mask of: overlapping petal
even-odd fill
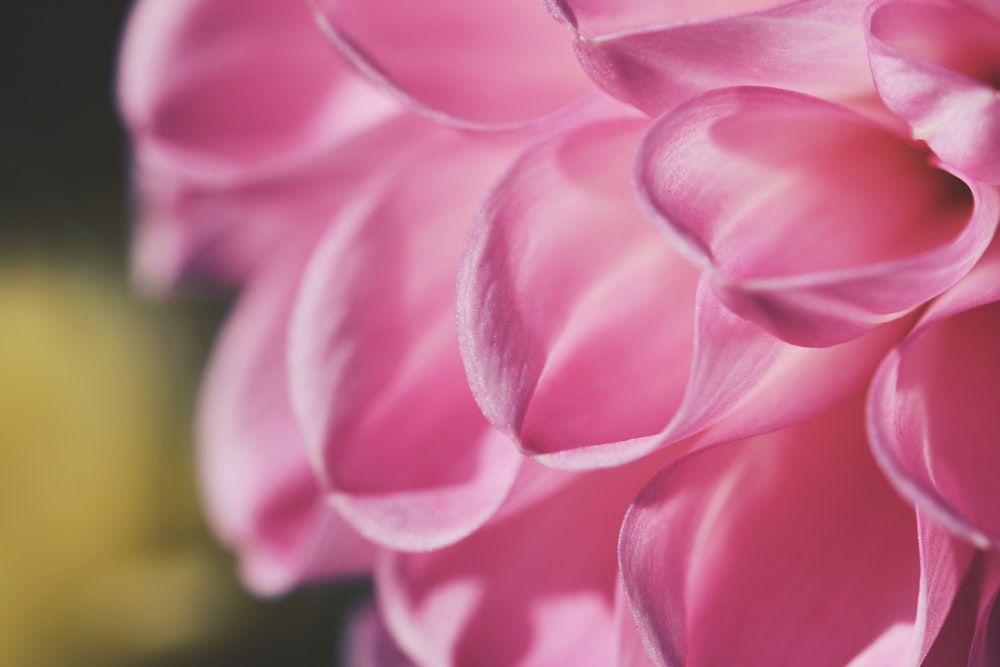
[[[682,2],[658,3],[647,0],[631,0],[621,5],[603,0],[547,0],[552,12],[577,32],[576,52],[584,69],[608,92],[654,116],[709,89],[737,85],[769,85],[840,99],[861,98],[873,92],[868,69],[861,20],[865,4],[862,0],[800,0],[786,3],[764,0],[715,0],[706,3]]]
[[[491,522],[458,544],[427,554],[385,553],[376,566],[376,581],[380,607],[397,641],[419,664],[525,667],[556,665],[603,666],[617,664],[642,665],[643,653],[630,642],[634,634],[628,612],[614,606],[620,602],[615,551],[618,527],[634,493],[658,466],[659,461],[646,461],[623,468],[576,475],[574,480],[541,506]],[[631,649],[629,663],[619,663],[618,656],[623,647]],[[569,474],[550,470],[542,474],[562,476]]]
[[[357,186],[359,176],[405,139],[397,128],[362,141],[351,141],[401,114],[390,98],[353,73],[350,67],[332,54],[303,5],[267,0],[146,0],[136,4],[124,40],[118,94],[124,119],[132,132],[142,221],[136,240],[135,263],[139,279],[153,290],[167,289],[189,274],[232,280],[240,280],[259,259],[289,236],[290,227],[324,224],[347,190]]]
[[[347,632],[346,645],[342,663],[351,667],[418,667],[409,658],[402,653],[395,643],[374,606],[369,605],[357,612],[351,622]]]
[[[620,464],[717,424],[701,444],[760,433],[815,413],[860,385],[902,333],[899,328],[882,329],[853,343],[826,351],[796,349],[730,312],[719,303],[708,284],[646,224],[631,198],[628,167],[642,122],[628,119],[594,124],[547,139],[528,151],[494,189],[471,232],[460,278],[459,333],[471,387],[488,420],[515,439],[525,452],[558,467],[587,468]]]
[[[288,320],[307,250],[299,243],[272,260],[246,289],[219,339],[203,386],[199,418],[199,457],[202,493],[211,522],[217,534],[239,554],[243,580],[249,588],[264,595],[284,592],[298,583],[333,576],[365,573],[370,567],[374,551],[325,501],[308,459],[304,441],[291,411],[284,359]]]
[[[914,630],[921,573],[914,513],[893,493],[870,458],[864,439],[861,396],[855,396],[819,417],[758,438],[704,450],[669,467],[640,493],[624,522],[620,543],[620,559],[626,592],[656,664],[695,667],[712,664],[850,666],[913,664],[923,638]],[[935,603],[951,605],[946,595]]]
[[[471,3],[460,0],[423,0],[402,3],[389,0],[312,0],[332,42],[374,80],[381,82],[414,108],[448,124],[484,129],[519,126],[561,112],[593,89],[591,83],[577,65],[563,33],[536,0],[481,0]]]
[[[996,227],[1000,206],[995,190],[936,166],[927,150],[842,107],[796,93],[767,88],[731,88],[711,92],[658,119],[647,133],[635,167],[638,193],[647,211],[682,251],[713,274],[717,293],[736,313],[760,323],[780,337],[798,345],[822,346],[840,343],[912,309],[956,283],[984,252]]]
[[[442,546],[467,535],[489,517],[505,497],[519,469],[521,457],[502,434],[490,427],[476,406],[465,378],[455,334],[455,278],[464,234],[481,195],[512,154],[515,146],[443,132],[421,145],[411,146],[394,166],[362,192],[330,229],[309,264],[293,318],[289,352],[294,404],[315,462],[335,503],[363,535],[392,548],[420,550]]]
[[[886,105],[910,123],[915,137],[924,140],[944,162],[974,178],[1000,184],[1000,8],[990,11],[988,4],[939,0],[889,0],[873,3],[866,16],[867,36],[872,70],[879,93]]]
[[[994,247],[963,281],[937,299],[926,312],[913,332],[886,358],[872,384],[869,411],[870,435],[876,456],[900,491],[953,531],[983,546],[1000,546],[1000,496],[994,474],[1000,463],[1000,405],[994,385],[1000,373],[1000,354],[995,343],[1000,333],[1000,249]]]

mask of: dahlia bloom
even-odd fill
[[[193,279],[235,285],[240,293],[206,375],[199,421],[205,506],[218,535],[237,552],[246,585],[266,595],[323,578],[371,573],[376,603],[356,620],[348,653],[356,665],[991,665],[1000,660],[1000,553],[996,385],[1000,364],[1000,251],[992,241],[1000,216],[1000,12],[994,4],[936,0],[661,3],[648,0],[314,1],[310,7],[275,0],[139,0],[122,53],[120,99],[133,136],[140,211],[134,266],[144,285],[166,291]]]

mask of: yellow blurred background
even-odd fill
[[[114,59],[128,1],[82,3],[71,0],[38,0],[6,7],[0,26],[5,71],[0,106],[0,501],[0,667],[335,665],[340,627],[353,605],[368,595],[365,584],[311,589],[277,601],[258,601],[245,594],[236,582],[232,559],[213,542],[201,520],[192,465],[191,416],[198,377],[227,304],[224,295],[190,297],[154,304],[134,293],[127,280],[126,246],[130,235],[126,145],[112,105]]]

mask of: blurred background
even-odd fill
[[[201,519],[192,462],[191,419],[198,378],[228,302],[223,294],[152,303],[129,286],[126,255],[130,231],[126,141],[114,111],[113,84],[117,45],[130,1],[35,0],[5,5],[0,24],[2,86],[0,90],[0,584],[0,664],[20,667],[336,665],[344,618],[370,594],[364,582],[303,591],[279,600],[259,601],[241,591],[232,559],[213,542]]]

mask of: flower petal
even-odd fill
[[[783,431],[697,453],[666,469],[642,491],[625,518],[620,541],[620,560],[626,592],[657,664],[680,665],[844,665],[903,664],[909,650],[916,609],[919,572],[914,515],[895,495],[870,460],[864,440],[861,397],[856,396],[827,413]],[[874,663],[888,654],[892,659]]]
[[[293,402],[316,466],[321,470],[332,499],[362,534],[390,548],[419,550],[438,547],[464,537],[488,518],[507,494],[522,460],[506,438],[485,422],[468,388],[457,346],[454,320],[456,271],[466,227],[486,186],[513,154],[513,145],[484,142],[442,131],[435,138],[411,148],[360,195],[331,228],[309,263],[294,313],[289,348]]]
[[[796,345],[823,346],[840,343],[910,310],[956,283],[983,253],[995,229],[1000,209],[996,191],[934,166],[926,150],[841,107],[796,93],[765,88],[734,88],[710,92],[656,120],[647,133],[635,167],[638,194],[647,211],[679,249],[714,275],[718,294],[735,312],[754,321]]]
[[[873,4],[865,17],[872,71],[879,92],[886,105],[910,123],[916,138],[923,139],[945,163],[973,178],[1000,184],[1000,25],[1000,12],[994,14],[972,3],[935,0],[889,0]]]
[[[865,1],[805,0],[781,3],[764,0],[654,3],[641,0],[631,0],[622,9],[603,0],[552,0],[556,13],[578,31],[577,54],[585,70],[606,91],[654,116],[712,88],[736,85],[770,85],[840,99],[859,97],[873,93],[860,21]]]
[[[592,89],[591,83],[576,64],[564,32],[546,14],[536,0],[481,0],[471,3],[460,0],[429,0],[401,3],[390,0],[313,0],[320,18],[334,44],[373,79],[388,87],[407,103],[445,123],[480,129],[515,126],[558,112]]]
[[[292,414],[287,391],[284,348],[291,305],[306,251],[299,245],[273,261],[246,289],[220,336],[203,386],[199,414],[199,456],[202,492],[211,524],[220,538],[238,552],[244,582],[259,594],[279,594],[299,583],[331,576],[364,573],[370,566],[374,549],[343,521],[335,509],[326,504],[308,461],[305,445]]]
[[[619,641],[614,604],[618,579],[615,557],[616,534],[631,497],[656,467],[657,462],[645,462],[627,467],[572,476],[572,482],[547,502],[528,511],[490,522],[464,541],[441,550],[422,554],[386,553],[376,564],[376,589],[386,622],[398,642],[419,664],[524,667],[555,665],[605,666],[616,663]],[[569,474],[550,470],[543,474],[562,476]]]
[[[898,490],[951,530],[981,546],[1000,546],[1000,499],[993,472],[1000,464],[1000,452],[995,444],[1000,436],[1000,405],[995,388],[1000,368],[1000,357],[995,342],[1000,333],[1000,246],[994,246],[966,278],[931,304],[913,332],[889,354],[876,375],[870,391],[869,432],[875,455]]]
[[[628,166],[641,122],[622,120],[593,124],[546,139],[527,151],[493,190],[470,234],[460,278],[458,319],[461,345],[472,390],[488,420],[518,442],[524,451],[551,466],[576,469],[618,465],[716,424],[702,445],[770,430],[817,412],[857,388],[901,335],[899,327],[885,328],[829,352],[793,347],[725,309],[707,284],[644,223],[629,193]]]
[[[410,659],[401,652],[388,632],[379,614],[373,605],[369,605],[357,612],[348,627],[346,649],[342,663],[351,667],[417,667]]]
[[[135,268],[139,281],[150,291],[164,291],[190,276],[227,281],[241,280],[256,263],[289,236],[289,229],[326,223],[349,189],[356,188],[366,170],[395,149],[402,137],[393,100],[359,78],[329,50],[305,7],[274,0],[144,0],[136,4],[124,40],[119,81],[119,104],[134,141],[135,171],[142,220],[135,242]]]

